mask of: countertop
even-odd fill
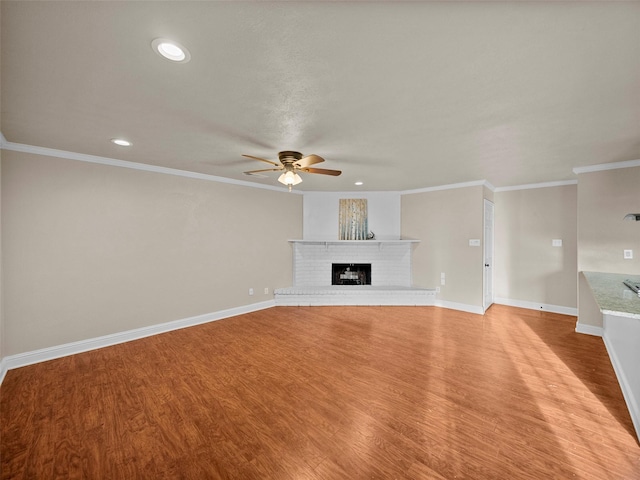
[[[583,272],[588,283],[594,295],[595,300],[603,314],[615,315],[640,319],[640,296],[623,284],[624,280],[629,279],[640,281],[640,275],[619,274],[595,272]]]

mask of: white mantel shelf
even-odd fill
[[[415,243],[419,243],[421,240],[413,239],[380,240],[372,239],[374,240],[335,240],[321,239],[311,240],[293,239],[289,239],[288,242],[291,243],[322,244],[394,244]]]

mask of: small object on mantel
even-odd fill
[[[375,233],[371,231],[369,231],[369,233],[367,235],[367,240],[374,240],[375,238]]]

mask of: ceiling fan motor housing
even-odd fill
[[[280,162],[284,165],[292,164],[301,159],[303,155],[299,152],[291,151],[281,151],[278,155]]]

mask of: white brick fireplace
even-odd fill
[[[411,271],[411,248],[417,241],[404,240],[392,241],[318,241],[292,240],[293,254],[293,280],[294,286],[324,286],[331,285],[333,263],[346,263],[371,264],[371,286],[397,286],[410,287],[412,282]]]
[[[293,287],[278,289],[274,292],[277,305],[433,305],[435,297],[435,289],[412,288],[411,258],[412,249],[419,242],[415,240],[370,240],[356,241],[290,240],[293,251]],[[332,267],[333,263],[340,264],[350,263],[359,264],[371,264],[371,285],[346,285],[332,286]]]

